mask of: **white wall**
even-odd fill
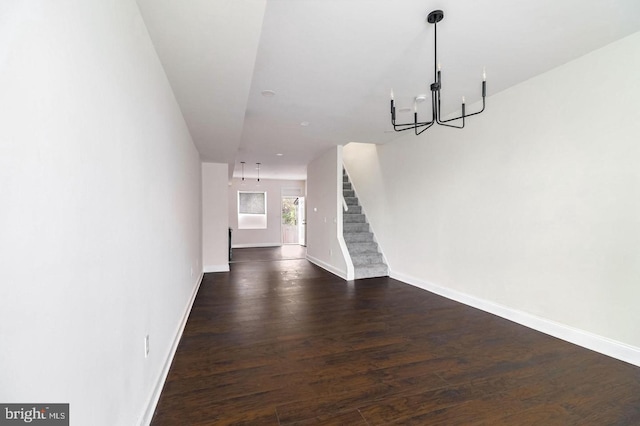
[[[410,135],[383,146],[348,145],[345,149],[345,161],[363,205],[387,257],[395,277],[463,299],[569,337],[578,342],[640,365],[640,310],[637,302],[640,298],[640,145],[637,140],[640,133],[640,32],[629,37],[489,98],[486,112],[469,120],[464,131],[435,127],[418,137]]]
[[[244,183],[241,179],[234,178],[228,192],[228,203],[229,225],[233,230],[233,247],[259,247],[278,246],[282,244],[281,227],[281,199],[283,190],[288,190],[287,194],[292,195],[296,193],[301,196],[305,196],[305,180],[286,180],[262,179],[257,183],[257,179],[245,177]],[[267,229],[238,229],[237,195],[238,191],[265,191],[267,195]]]
[[[307,170],[307,258],[314,263],[345,279],[353,277],[353,270],[349,275],[344,252],[346,248],[341,246],[338,236],[342,234],[342,201],[340,188],[342,184],[342,147],[333,147],[309,163]]]
[[[203,215],[203,272],[221,272],[229,270],[228,255],[228,187],[228,164],[202,163],[202,193]]]
[[[100,2],[81,0],[5,0],[0,7],[0,296],[0,402],[69,402],[72,424],[129,425],[144,421],[145,410],[153,404],[184,316],[200,280],[201,242],[200,161],[134,0]],[[144,357],[144,336],[150,335],[150,357]]]

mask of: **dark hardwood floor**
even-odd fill
[[[267,261],[302,259],[306,259],[306,247],[292,244],[290,245],[284,245],[277,247],[253,248],[234,248],[232,252],[233,254],[232,259],[230,263],[246,262]]]
[[[302,259],[232,263],[230,272],[205,275],[153,419],[152,425],[390,425],[640,425],[640,368],[612,359],[388,278],[370,279],[347,283]]]

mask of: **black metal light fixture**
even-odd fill
[[[420,134],[435,124],[462,129],[465,124],[465,118],[482,113],[485,109],[486,87],[486,73],[483,69],[482,92],[482,110],[469,114],[466,113],[464,95],[462,98],[461,115],[450,119],[443,120],[441,110],[441,71],[437,59],[437,23],[444,19],[444,14],[442,10],[437,10],[430,12],[427,18],[427,22],[434,25],[434,83],[430,84],[432,111],[432,116],[430,121],[418,121],[417,102],[426,100],[426,96],[419,96],[414,99],[414,119],[413,123],[396,123],[396,111],[393,90],[391,90],[391,122],[395,131],[399,132],[414,129],[416,135]],[[461,125],[449,124],[451,121],[462,120]]]
[[[244,176],[244,168],[245,162],[243,161],[241,161],[242,175],[242,179],[243,183],[245,179]]]
[[[256,163],[257,167],[257,182],[260,182],[260,167],[261,163],[257,162],[259,163]]]

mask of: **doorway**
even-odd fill
[[[281,223],[282,243],[283,245],[290,244],[305,245],[305,228],[306,224],[305,217],[305,202],[304,197],[292,196],[282,196]]]

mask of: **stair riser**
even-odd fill
[[[366,223],[366,219],[364,215],[362,214],[355,213],[351,213],[347,212],[347,213],[343,214],[343,223]]]
[[[373,234],[371,233],[364,232],[360,232],[358,233],[344,233],[344,238],[347,243],[350,242],[373,242]]]
[[[375,264],[379,264],[383,262],[381,253],[377,253],[375,254],[356,254],[352,255],[352,261],[355,266],[359,266]]]
[[[356,279],[372,278],[375,277],[388,276],[388,269],[386,265],[382,264],[380,265],[370,265],[366,267],[355,268],[354,274]]]
[[[367,233],[371,230],[369,230],[369,225],[366,223],[344,223],[343,226],[343,234],[352,233]]]
[[[348,206],[354,205],[358,205],[358,199],[354,197],[345,197],[345,201]]]
[[[347,246],[348,250],[351,255],[364,254],[374,254],[378,253],[378,247],[375,242],[363,243],[347,242]]]
[[[349,205],[348,208],[348,210],[343,212],[343,215],[352,214],[361,214],[362,212],[362,207],[357,205]]]

